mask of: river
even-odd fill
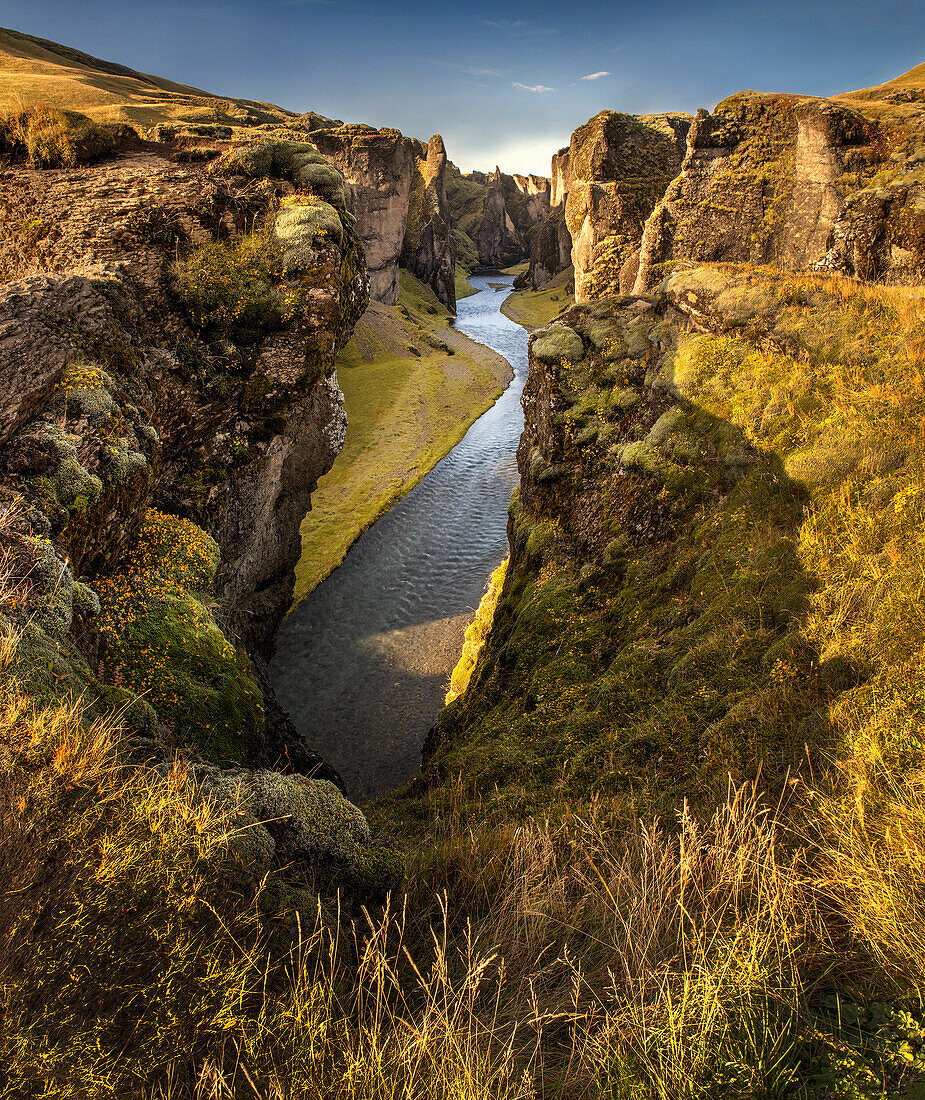
[[[527,372],[527,332],[499,311],[513,279],[495,275],[471,278],[479,292],[458,302],[457,329],[507,358],[515,378],[495,404],[472,425],[464,438],[416,487],[355,542],[342,564],[291,613],[281,627],[270,673],[274,690],[307,743],[341,772],[350,797],[359,801],[397,786],[418,772],[422,743],[442,707],[448,676],[461,650],[463,634],[483,594],[488,577],[507,554],[506,526],[509,498],[517,482],[515,453],[524,422],[520,399]]]

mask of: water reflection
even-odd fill
[[[309,596],[283,624],[271,670],[272,685],[307,742],[341,771],[351,796],[362,798],[398,785],[418,771],[421,744],[442,706],[447,677],[459,653],[465,628],[482,595],[488,576],[507,554],[506,525],[508,500],[517,480],[515,453],[522,427],[521,394],[527,371],[527,333],[499,312],[504,296],[487,285],[512,279],[494,276],[471,279],[480,292],[459,302],[456,328],[497,351],[510,361],[516,377],[497,403],[472,426],[463,440],[409,494],[355,543],[342,565]]]

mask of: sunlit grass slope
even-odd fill
[[[10,30],[0,28],[0,109],[13,112],[43,106],[79,111],[99,122],[124,121],[147,128],[161,122],[179,121],[241,125],[247,121],[283,123],[295,114],[272,105],[222,97],[93,57],[63,45]]]
[[[424,778],[380,806],[381,819],[422,833],[414,879],[440,889],[505,951],[509,979],[552,1014],[586,995],[599,1006],[580,1056],[562,1050],[564,1095],[623,1097],[897,1097],[925,1075],[921,999],[925,992],[925,916],[918,887],[925,858],[923,702],[925,443],[920,412],[925,394],[925,301],[921,290],[868,286],[843,279],[728,268],[678,270],[650,309],[619,300],[584,307],[536,338],[534,353],[552,381],[558,448],[530,451],[527,487],[512,507],[513,555],[491,633],[467,690],[447,708],[429,745]],[[658,809],[670,823],[663,848],[656,832],[644,833],[660,854],[646,872],[632,836]],[[692,889],[701,917],[682,899],[697,875],[683,869],[690,844],[700,844],[718,878]],[[646,879],[644,902],[610,878],[614,861]],[[665,318],[669,302],[695,316],[700,331],[682,331]],[[663,903],[678,916],[667,955],[661,948]],[[619,932],[604,931],[594,897],[614,916]],[[564,959],[581,969],[567,995]],[[736,886],[732,865],[756,876]],[[663,873],[679,876],[675,902]]]
[[[348,424],[346,445],[329,473],[322,478],[302,527],[303,551],[296,573],[296,601],[310,591],[339,564],[355,539],[425,475],[460,440],[471,423],[497,398],[510,378],[510,367],[501,357],[455,331],[449,324],[450,316],[430,289],[402,270],[400,303],[396,308],[373,303],[357,328],[353,339],[338,360],[338,380],[345,396]]]
[[[532,330],[540,328],[548,323],[561,312],[571,307],[574,303],[574,271],[570,268],[555,277],[549,284],[537,291],[530,289],[515,291],[506,298],[502,306],[502,311],[514,321]]]
[[[6,1097],[214,1097],[481,1100],[811,1100],[900,1098],[925,1075],[925,920],[920,885],[925,859],[925,797],[921,765],[922,542],[925,475],[920,417],[925,310],[915,293],[761,272],[706,269],[676,274],[666,292],[710,319],[701,332],[672,333],[661,318],[598,305],[572,313],[583,351],[561,332],[534,341],[565,397],[560,470],[530,457],[535,512],[515,506],[513,555],[490,637],[467,689],[445,713],[425,777],[379,810],[408,837],[408,895],[383,912],[265,910],[251,880],[236,876],[236,811],[204,801],[184,763],[137,767],[113,721],[90,721],[73,702],[37,711],[11,677],[12,635],[0,655],[0,1017],[0,1087]],[[628,501],[598,548],[567,517],[595,484],[604,508]],[[660,346],[682,401],[645,381]],[[638,487],[640,497],[611,496],[618,483]]]

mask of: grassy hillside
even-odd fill
[[[530,401],[542,390],[521,448],[522,489],[512,505],[512,558],[489,637],[466,692],[446,709],[429,743],[423,778],[379,806],[383,821],[423,837],[413,859],[418,897],[446,889],[451,912],[464,912],[487,942],[503,944],[508,984],[498,1016],[513,1023],[529,986],[536,1014],[578,1013],[574,1031],[546,1033],[547,1073],[559,1066],[564,1094],[601,1097],[894,1097],[925,1079],[921,1000],[925,992],[925,914],[917,886],[925,860],[921,670],[925,635],[921,605],[925,455],[921,427],[925,309],[921,289],[872,287],[846,280],[728,267],[679,270],[651,302],[618,301],[577,308],[534,338]],[[675,325],[676,311],[695,311],[700,332]]]
[[[7,29],[0,29],[0,108],[12,112],[41,106],[80,111],[98,122],[124,121],[141,128],[168,122],[210,123],[237,126],[273,122],[281,124],[297,115],[276,106],[247,100],[218,97],[202,90],[138,72],[127,67],[99,59],[62,45]]]
[[[449,325],[450,315],[432,292],[409,273],[402,270],[400,303],[396,308],[372,303],[338,362],[338,381],[344,393],[348,418],[347,443],[329,473],[322,478],[312,500],[312,509],[302,525],[303,553],[297,569],[296,601],[308,593],[341,562],[354,540],[425,475],[462,438],[471,423],[498,397],[511,377],[509,366],[500,356],[468,339]]]

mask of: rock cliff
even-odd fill
[[[559,206],[550,213],[539,226],[534,236],[531,248],[528,270],[519,277],[515,284],[515,288],[529,287],[539,289],[545,286],[558,274],[567,269],[571,264],[572,248],[573,242],[568,228],[564,206]]]
[[[919,208],[925,198],[920,161],[922,129],[865,109],[864,100],[851,103],[803,97],[742,92],[723,101],[712,114],[700,111],[691,129],[683,168],[646,225],[635,287],[639,292],[657,283],[670,260],[687,259],[779,264],[790,269],[822,267],[872,278],[901,281],[921,278],[925,268],[925,215]]]
[[[529,269],[521,278],[519,286],[540,289],[573,263],[576,271],[576,297],[580,300],[620,291],[620,273],[624,266],[623,285],[635,278],[633,255],[638,246],[643,223],[683,160],[688,121],[685,116],[628,116],[605,110],[574,132],[569,147],[552,155],[550,197],[552,210],[532,237]]]
[[[446,306],[455,311],[455,249],[448,221],[445,176],[447,159],[442,140],[437,134],[427,146],[392,129],[377,130],[363,125],[347,125],[313,132],[312,140],[345,177],[348,207],[357,220],[361,239],[367,258],[372,298],[385,304],[397,304],[399,291],[398,270],[401,264],[430,284]]]
[[[908,448],[917,429],[918,372],[906,342],[922,331],[922,313],[907,300],[847,280],[826,280],[763,268],[683,265],[645,297],[619,296],[574,307],[530,338],[530,374],[523,393],[525,425],[518,452],[520,485],[509,510],[510,563],[490,635],[467,691],[442,713],[425,750],[424,781],[434,799],[449,778],[462,773],[474,792],[491,782],[498,802],[526,806],[533,815],[545,799],[606,797],[655,808],[722,797],[728,782],[758,775],[772,788],[831,750],[830,714],[844,725],[877,721],[883,691],[903,693],[903,662],[919,645],[917,632],[905,632],[898,658],[887,641],[898,619],[882,602],[893,581],[857,592],[851,623],[842,622],[838,591],[859,566],[845,519],[846,499],[857,500],[857,529],[879,532],[861,551],[873,562],[903,525],[901,493],[916,494],[922,457]],[[913,577],[919,551],[910,544],[902,558]],[[836,701],[849,690],[851,717]],[[901,599],[916,600],[917,580]]]
[[[534,234],[550,210],[550,182],[543,177],[505,174],[497,167],[491,175],[475,171],[463,176],[455,165],[451,165],[447,177],[450,216],[461,262],[470,269],[480,266],[492,268],[504,267],[527,257]]]
[[[580,301],[615,294],[628,282],[645,221],[682,165],[684,139],[690,122],[683,116],[633,116],[605,110],[573,133],[568,153],[566,221],[572,240],[572,261],[575,268],[576,300]]]
[[[346,421],[333,363],[369,300],[364,260],[341,178],[311,144],[269,139],[230,146],[206,171],[175,162],[169,147],[135,142],[132,149],[95,166],[44,172],[18,166],[6,171],[1,261],[9,279],[0,292],[0,372],[5,394],[0,411],[2,498],[17,516],[14,542],[23,588],[11,618],[27,635],[21,674],[37,699],[72,692],[104,701],[120,697],[141,726],[219,759],[256,759],[268,752],[309,760],[282,715],[265,705],[257,678],[291,599],[301,520],[309,508],[311,491],[343,445]],[[198,565],[151,565],[176,541],[191,546]],[[176,698],[147,683],[158,667],[187,684]],[[193,658],[185,648],[197,632],[206,656]],[[39,672],[39,653],[57,669],[53,678]],[[244,650],[258,661],[253,675]]]
[[[550,186],[550,206],[553,208],[565,205],[571,180],[569,167],[570,159],[570,149],[566,147],[553,154],[551,161]]]
[[[417,154],[400,264],[433,289],[437,297],[454,314],[456,305],[455,284],[456,245],[450,224],[446,182],[447,156],[442,138],[435,134],[427,145],[425,157]]]

